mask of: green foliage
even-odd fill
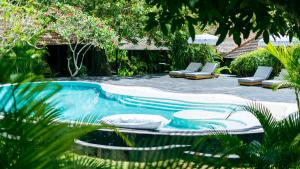
[[[140,75],[144,75],[147,71],[147,63],[141,60],[140,57],[131,57],[129,60],[129,58],[126,51],[120,51],[118,58],[118,75],[121,76],[129,76]],[[110,58],[109,62],[113,65],[115,62],[115,58],[117,57],[110,57]]]
[[[184,69],[191,62],[199,62],[203,64],[207,62],[213,62],[218,59],[220,59],[220,56],[212,46],[204,45],[189,45],[187,41],[188,37],[185,33],[179,32],[178,31],[170,41],[169,45],[170,51],[170,56],[172,61],[172,65],[173,69]]]
[[[216,68],[218,69],[214,72],[217,74],[221,74],[223,72],[228,72],[230,75],[232,73],[231,69],[227,66],[222,66],[224,67]]]
[[[269,35],[273,34],[277,36],[282,35],[296,36],[300,37],[300,13],[297,7],[299,4],[299,0],[280,1],[242,0],[238,1],[234,0],[205,0],[197,1],[193,0],[179,1],[175,2],[171,0],[162,1],[158,0],[145,0],[149,5],[157,7],[157,11],[151,11],[148,15],[148,29],[159,27],[163,30],[164,33],[172,32],[173,33],[188,25],[191,36],[193,36],[195,31],[194,27],[198,25],[203,29],[209,25],[219,25],[215,34],[220,36],[217,44],[223,42],[227,35],[233,35],[233,38],[236,44],[241,44],[241,38],[248,38],[251,32],[255,32],[258,37],[262,35],[267,44],[269,40]]]
[[[82,7],[83,10],[89,14],[101,18],[105,18],[106,22],[117,32],[119,39],[125,38],[129,40],[133,40],[137,37],[143,37],[145,32],[143,28],[146,23],[146,14],[149,10],[145,4],[143,0],[134,0],[130,1],[124,0],[113,1],[109,0],[78,0],[77,2],[73,2],[73,4]]]
[[[299,111],[300,109],[300,101],[299,97],[300,93],[300,72],[299,74],[300,69],[300,65],[299,61],[300,57],[300,46],[290,47],[275,47],[271,44],[268,44],[266,48],[270,53],[280,61],[288,72],[288,76],[286,77],[285,77],[287,81],[287,84],[285,83],[280,84],[277,88],[281,86],[282,85],[292,86],[294,88],[298,107]]]
[[[1,114],[0,127],[0,168],[6,169],[25,168],[47,168],[51,169],[56,168],[88,168],[88,166],[94,166],[97,164],[83,157],[77,157],[75,154],[71,156],[67,154],[72,148],[75,139],[87,133],[100,127],[101,126],[91,126],[80,122],[68,123],[63,123],[57,121],[61,114],[60,109],[55,102],[48,100],[59,91],[61,87],[52,83],[37,83],[33,84],[29,82],[39,79],[39,77],[22,73],[12,76],[15,68],[0,59],[0,75],[1,83],[9,83],[9,86],[0,88],[0,110]],[[71,164],[66,167],[66,163]]]
[[[66,152],[64,155],[59,158],[59,159],[61,162],[59,166],[59,168],[70,169],[110,169],[113,167],[109,164],[108,164],[103,160],[87,156],[81,155],[79,155],[75,153],[70,152]]]
[[[113,70],[119,69],[118,70],[118,75],[121,76],[129,76],[142,75],[156,73],[161,73],[168,69],[168,64],[169,60],[166,55],[163,55],[167,53],[161,53],[161,51],[146,51],[148,50],[140,51],[133,51],[134,55],[132,56],[128,56],[128,52],[121,49],[118,53],[118,57],[117,66],[116,63],[116,57],[115,55],[109,56],[109,62],[111,66],[112,64]]]
[[[300,118],[299,113],[295,113],[282,120],[278,121],[273,116],[267,108],[260,104],[253,103],[248,106],[245,106],[245,110],[251,112],[260,122],[264,131],[264,135],[262,141],[249,141],[251,142],[244,141],[236,136],[232,136],[227,134],[218,133],[214,135],[208,136],[200,139],[197,145],[201,146],[205,144],[205,151],[209,150],[214,155],[221,155],[217,162],[211,161],[212,166],[219,164],[220,166],[237,167],[264,168],[277,168],[283,169],[294,168],[299,165],[300,159],[299,144],[295,142],[300,131]],[[241,158],[234,163],[230,164],[227,158],[231,153],[237,155]]]
[[[115,48],[116,42],[116,35],[112,28],[106,24],[106,22],[96,17],[91,16],[86,14],[79,8],[64,4],[56,4],[49,8],[45,15],[45,19],[49,19],[49,24],[48,29],[57,33],[66,41],[71,52],[70,56],[67,57],[68,63],[68,69],[70,73],[71,77],[76,76],[82,68],[85,55],[92,47],[105,50],[110,51]]]
[[[48,65],[45,60],[46,51],[43,49],[37,49],[34,47],[29,45],[25,42],[18,42],[8,52],[4,50],[2,54],[0,51],[0,56],[5,64],[9,65],[13,68],[13,72],[11,73],[18,74],[28,74],[43,75],[47,74],[50,75],[51,73],[50,67]]]
[[[287,70],[289,75],[287,78],[288,81],[291,82],[294,87],[300,88],[300,65],[299,61],[300,57],[300,46],[290,47],[275,47],[270,44],[268,44],[266,48],[268,52],[269,52],[281,62],[286,70]]]
[[[117,35],[119,42],[124,39],[132,42],[136,42],[136,38],[148,37],[152,39],[156,42],[161,42],[161,33],[159,29],[154,29],[150,31],[145,31],[144,27],[146,26],[147,14],[154,9],[146,4],[144,0],[130,0],[132,1],[122,0],[115,1],[109,0],[77,0],[73,1],[69,0],[56,0],[52,1],[42,0],[38,0],[42,5],[47,7],[52,5],[61,3],[70,5],[78,8],[88,15],[100,18],[105,21],[107,25],[110,25]]]
[[[13,47],[16,45],[14,44],[21,41],[26,42],[32,45],[36,45],[36,41],[40,35],[44,32],[44,27],[43,23],[41,19],[41,11],[40,11],[33,7],[32,2],[27,2],[23,4],[22,2],[17,2],[5,0],[0,0],[0,9],[1,13],[0,17],[1,23],[1,32],[0,45],[2,52],[6,53]]]
[[[244,77],[253,75],[258,67],[259,66],[269,66],[273,67],[273,70],[272,75],[275,75],[279,73],[282,67],[281,63],[269,52],[263,49],[258,49],[258,50],[244,54],[238,57],[232,61],[230,67],[233,73],[239,76],[244,76]]]
[[[128,56],[122,56],[121,59],[120,66],[118,70],[118,75],[123,76],[129,76],[140,75],[144,75],[146,71],[147,66],[145,62],[140,61],[139,59],[135,57],[130,59],[129,61]]]

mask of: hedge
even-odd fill
[[[264,49],[257,49],[257,50],[244,54],[236,58],[232,61],[230,66],[232,73],[237,75],[240,76],[246,77],[247,76],[252,76],[255,72],[258,66],[269,66],[273,67],[273,69],[272,76],[276,75],[281,71],[282,65],[279,61],[278,59],[273,56],[267,51]]]

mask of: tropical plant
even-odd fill
[[[217,68],[215,72],[213,73],[220,74],[223,72],[228,72],[230,75],[232,73],[231,68],[228,67],[228,66],[225,66]]]
[[[187,34],[183,32],[177,32],[171,39],[168,46],[169,46],[170,50],[170,56],[172,61],[171,65],[173,69],[183,69],[191,62],[200,62],[204,64],[207,62],[213,62],[220,59],[220,56],[213,47],[206,45],[192,45],[188,44],[187,40],[188,38]]]
[[[138,58],[136,57],[132,57],[130,60],[127,55],[123,55],[120,57],[120,61],[118,71],[118,75],[123,76],[143,75],[147,72],[147,63],[142,61]]]
[[[293,87],[295,92],[298,108],[300,111],[300,102],[299,98],[300,90],[300,65],[299,61],[300,57],[300,46],[292,47],[276,47],[271,44],[267,44],[266,48],[269,52],[281,62],[284,67],[288,72],[288,76],[284,78],[288,81],[281,84],[280,85],[276,87],[278,88],[281,86],[291,86]]]
[[[134,0],[130,1],[122,0],[115,1],[107,0],[78,0],[77,2],[73,2],[74,5],[82,7],[83,10],[89,14],[100,18],[104,18],[107,22],[116,32],[120,42],[124,38],[130,41],[132,40],[134,41],[136,37],[141,37],[145,36],[144,26],[146,25],[147,14],[149,10],[148,6],[146,6],[144,0]]]
[[[299,142],[296,142],[300,129],[300,118],[299,113],[295,113],[282,120],[278,121],[271,113],[269,109],[258,103],[253,103],[244,107],[245,111],[248,111],[254,115],[260,122],[264,131],[262,140],[255,140],[249,141],[241,139],[237,136],[233,136],[225,133],[216,133],[199,139],[193,146],[196,151],[207,152],[211,155],[211,158],[204,158],[200,159],[196,157],[195,161],[208,164],[214,167],[224,167],[229,168],[233,167],[263,168],[276,168],[285,169],[299,167],[300,161]],[[230,162],[229,157],[235,155],[239,160],[231,161]]]
[[[32,6],[32,2],[28,2],[24,4],[10,1],[6,0],[0,0],[0,14],[1,25],[0,44],[1,52],[6,53],[10,51],[14,47],[16,43],[21,41],[26,42],[30,45],[37,48],[36,44],[36,40],[44,31],[43,22],[40,20],[41,14],[39,11]]]
[[[12,69],[13,67],[13,72],[10,73],[21,74],[28,74],[43,75],[47,74],[50,75],[51,73],[50,67],[48,65],[45,60],[46,51],[42,49],[37,49],[26,42],[16,42],[14,46],[9,51],[5,51],[5,50],[0,52],[0,58],[1,56],[3,62],[6,62],[7,65],[11,65]]]
[[[53,31],[59,34],[67,43],[71,53],[71,55],[67,57],[68,63],[68,68],[71,77],[75,77],[81,69],[83,65],[83,61],[86,54],[91,47],[97,48],[101,50],[109,51],[113,49],[116,44],[115,38],[115,34],[111,27],[107,26],[107,24],[103,21],[98,18],[88,15],[82,12],[80,8],[75,7],[63,4],[58,4],[50,8],[44,15],[46,19],[50,19],[48,29]]]
[[[278,59],[274,58],[271,53],[264,49],[259,49],[242,55],[236,58],[231,62],[230,67],[233,73],[239,76],[245,76],[243,77],[251,76],[253,75],[258,67],[259,66],[268,66],[273,67],[272,75],[276,75],[277,74],[281,71],[282,65]]]
[[[14,68],[4,62],[0,61],[0,65],[1,75],[0,74],[1,83],[9,83],[5,86],[1,86],[0,91],[0,110],[1,114],[0,127],[0,168],[8,169],[11,168],[84,168],[90,166],[103,166],[103,164],[93,162],[87,157],[78,157],[74,154],[70,155],[69,153],[72,149],[74,143],[74,139],[100,127],[99,125],[93,126],[80,123],[82,122],[70,123],[57,122],[61,115],[60,108],[56,105],[55,101],[49,101],[51,97],[60,90],[60,86],[48,82],[38,83],[29,83],[35,81],[37,77],[32,75],[24,74],[20,73],[16,75],[13,74]]]

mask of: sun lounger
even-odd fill
[[[185,77],[189,79],[197,80],[200,79],[205,79],[217,77],[213,73],[216,69],[218,65],[218,63],[206,63],[200,72],[185,73]]]
[[[272,67],[263,66],[259,66],[256,71],[253,77],[251,77],[239,78],[238,81],[240,85],[252,86],[259,85],[263,82],[261,81],[268,79],[273,69]]]
[[[276,77],[272,80],[266,80],[262,81],[262,86],[267,88],[271,88],[278,85],[283,83],[285,82],[284,77],[288,75],[288,73],[286,69],[282,69],[278,76]],[[288,85],[283,85],[281,86],[279,87],[281,88],[288,87]]]
[[[176,78],[183,77],[184,77],[185,73],[195,72],[198,71],[202,64],[200,63],[195,62],[191,62],[185,70],[171,71],[169,72],[169,76],[172,77]]]

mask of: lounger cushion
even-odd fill
[[[191,73],[185,73],[185,76],[210,76],[211,74],[212,73],[204,72],[193,72]]]
[[[195,62],[191,62],[185,70],[188,71],[195,72],[199,70],[199,68],[203,65],[201,63]]]
[[[239,78],[238,80],[239,84],[240,82],[249,83],[256,82],[260,82],[266,79],[259,77],[247,77],[245,78]]]
[[[180,71],[170,71],[169,74],[172,75],[184,75],[186,73],[190,73],[194,71],[182,70],[178,70]]]
[[[116,115],[113,115],[102,118],[101,121],[107,124],[117,127],[127,128],[140,129],[150,129],[152,130],[157,129],[165,125],[169,122],[169,120],[159,115],[141,114],[120,114]]]
[[[185,70],[171,71],[169,73],[170,76],[184,76],[185,73],[195,72],[198,71],[202,64],[200,63],[195,62],[191,62]]]
[[[201,72],[205,72],[210,73],[210,74],[214,72],[218,66],[218,63],[206,63],[202,69]]]
[[[278,85],[284,81],[280,80],[264,80],[263,82],[262,80],[262,85],[269,86]]]
[[[271,74],[273,69],[272,67],[264,66],[259,66],[256,71],[253,77],[258,77],[263,79],[264,80],[268,79]]]

